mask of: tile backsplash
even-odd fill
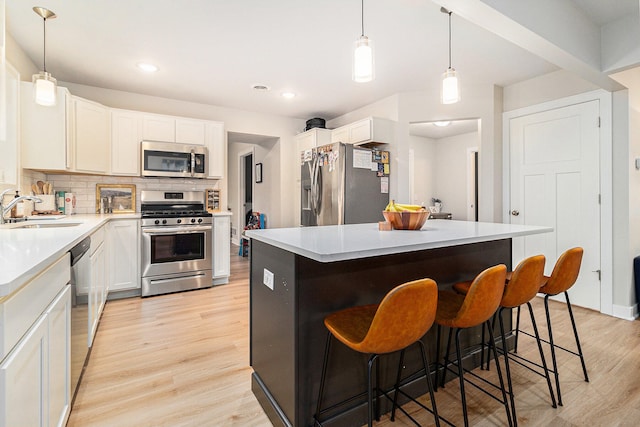
[[[132,184],[136,186],[136,212],[140,212],[140,190],[152,190],[203,191],[208,188],[218,188],[219,180],[170,178],[152,178],[82,175],[47,174],[30,170],[23,170],[21,194],[31,194],[31,185],[39,180],[51,182],[54,191],[73,192],[76,196],[76,213],[81,214],[96,213],[96,184]]]

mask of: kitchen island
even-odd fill
[[[470,279],[489,266],[503,264],[511,269],[511,238],[553,231],[548,227],[539,227],[444,220],[431,220],[420,231],[378,231],[378,224],[366,224],[280,229],[252,230],[246,233],[251,240],[250,313],[250,362],[253,368],[252,389],[274,425],[312,426],[321,372],[324,347],[327,333],[322,320],[327,314],[347,307],[379,302],[390,289],[404,282],[426,277],[434,279],[442,289],[456,282]],[[367,390],[363,357],[341,345],[333,345],[328,373],[324,404],[328,405]],[[367,422],[364,403],[329,425],[361,425]],[[390,387],[395,377],[397,359],[383,358],[380,367],[382,387]],[[411,374],[419,364],[419,352],[410,350],[405,359],[406,371]],[[435,361],[435,327],[423,339],[429,350],[431,361]],[[408,392],[426,393],[426,383],[417,381],[409,385]],[[476,342],[480,331],[466,336],[467,343]],[[470,366],[477,364],[476,358],[469,358]]]

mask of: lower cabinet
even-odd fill
[[[230,272],[230,216],[224,215],[214,216],[213,220],[213,285],[219,284],[228,283]]]
[[[66,424],[70,409],[70,315],[71,305],[70,286],[64,286],[55,299],[37,320],[0,365],[0,427],[62,426]]]
[[[109,254],[108,270],[109,272],[109,292],[135,289],[141,288],[140,279],[140,261],[139,257],[140,253],[140,238],[139,240],[140,226],[139,221],[135,219],[117,220],[113,219],[108,223],[107,235]]]

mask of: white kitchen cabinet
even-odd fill
[[[106,174],[109,170],[111,153],[110,122],[109,109],[103,105],[78,97],[72,96],[74,116],[74,124],[73,128],[75,132],[74,137],[75,147],[74,151],[75,157],[75,171],[82,172],[100,174]]]
[[[88,291],[89,329],[88,345],[91,347],[96,333],[101,314],[105,304],[108,291],[107,280],[105,241],[105,227],[102,227],[91,235],[90,260],[90,267]]]
[[[41,316],[38,320],[0,366],[0,389],[2,396],[0,403],[0,427],[11,427],[15,426],[30,427],[47,427],[47,417],[45,412],[48,407],[47,376],[47,336],[48,328],[46,316]]]
[[[143,121],[143,130],[142,134],[143,140],[175,142],[175,117],[169,116],[150,114],[144,114]]]
[[[213,222],[213,285],[228,283],[230,272],[230,215],[213,215]]]
[[[71,287],[66,285],[57,298],[46,311],[48,330],[48,410],[49,426],[65,427],[70,410],[71,401],[70,380],[70,370],[71,304]]]
[[[227,158],[227,153],[226,134],[224,128],[224,123],[220,122],[214,122],[210,121],[206,122],[205,135],[206,146],[208,151],[209,167],[208,178],[213,179],[220,179],[224,178],[225,172],[225,166]]]
[[[142,139],[142,130],[143,114],[139,112],[115,109],[111,109],[111,174],[115,175],[136,176],[140,176],[140,142]]]
[[[57,102],[55,106],[47,107],[36,104],[33,98],[33,85],[29,82],[22,82],[20,90],[21,108],[20,125],[21,133],[21,166],[27,169],[61,171],[71,171],[73,167],[73,120],[71,96],[68,90],[63,87],[58,87],[57,94]]]
[[[180,143],[194,145],[205,145],[205,132],[206,122],[201,120],[179,118],[175,118],[175,142]]]
[[[0,174],[0,191],[11,188],[18,188],[20,183],[19,164],[19,120],[20,74],[10,65],[6,62],[0,61],[0,85],[4,84],[5,92],[5,97],[0,96],[0,102],[4,102],[4,105],[0,106],[0,114],[4,113],[4,132],[0,131]],[[0,129],[2,129],[3,118],[0,116]]]
[[[381,143],[392,143],[394,129],[392,120],[373,117],[369,117],[338,128],[334,129],[331,136],[331,142],[340,142],[357,145],[374,142]]]
[[[192,145],[205,145],[205,129],[207,121],[165,115],[149,114],[144,114],[143,119],[143,131],[142,135],[144,140],[184,143]]]
[[[111,220],[108,225],[107,234],[109,254],[108,270],[109,272],[109,291],[120,291],[140,288],[140,237],[139,239],[140,228],[139,221],[135,219],[128,219],[126,220]]]
[[[327,144],[331,143],[331,137],[332,131],[328,129],[320,128],[313,128],[295,136],[297,151],[300,153],[306,150]],[[296,155],[296,160],[298,157]]]
[[[0,427],[25,426],[65,426],[70,410],[70,321],[71,299],[69,281],[70,274],[69,255],[67,253],[14,293],[0,301],[0,336],[2,340],[2,359],[0,363]]]

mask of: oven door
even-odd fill
[[[212,226],[194,226],[186,225],[175,227],[142,227],[142,276],[146,277],[180,273],[193,272],[212,269]]]

